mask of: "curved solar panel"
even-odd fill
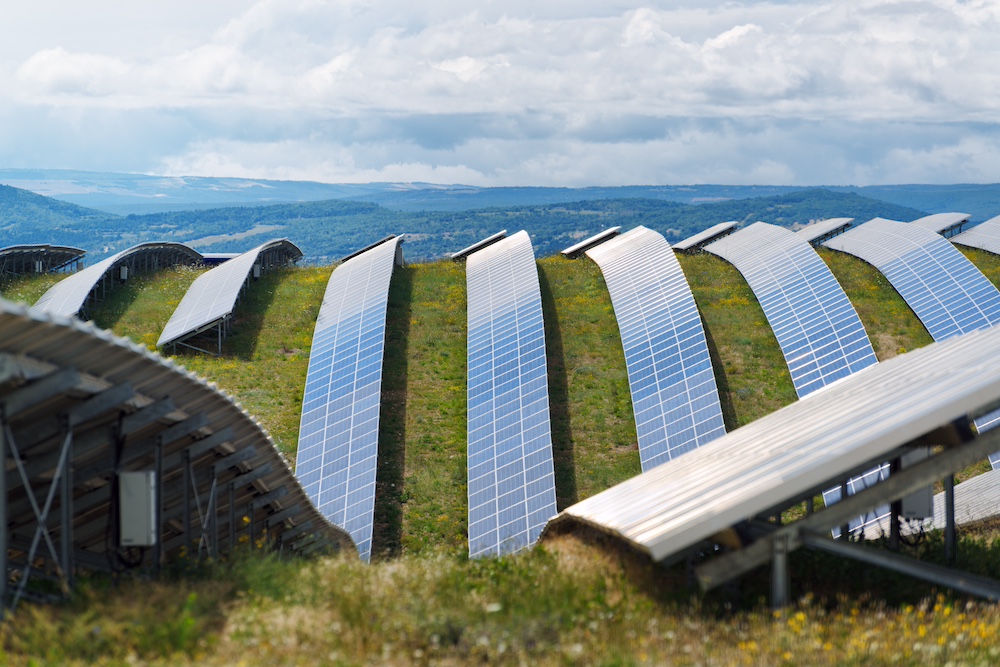
[[[811,244],[814,245],[840,233],[849,228],[854,220],[853,218],[832,218],[828,219],[820,220],[798,230],[795,233]]]
[[[618,323],[626,360],[642,469],[646,471],[724,434],[725,426],[706,338],[698,311],[686,279],[669,243],[658,233],[641,226],[587,251],[587,255],[597,263],[605,277]]]
[[[926,227],[877,218],[826,242],[828,247],[850,253],[875,266],[889,281],[919,318],[935,341],[995,325],[1000,319],[1000,291],[960,252],[947,240]],[[977,429],[984,431],[1000,423],[1000,412],[994,412],[976,420]],[[995,468],[1000,463],[1000,453],[989,458]]]
[[[73,247],[44,244],[17,244],[0,249],[0,275],[21,275],[33,273],[52,272],[58,271],[80,262],[85,250]]]
[[[951,237],[950,242],[977,248],[996,254],[1000,254],[1000,216],[996,216],[960,234]]]
[[[31,309],[35,312],[42,312],[69,317],[78,315],[85,307],[87,300],[105,278],[118,266],[129,266],[131,270],[163,268],[180,264],[197,264],[203,259],[199,252],[179,243],[143,243],[125,250],[71,275],[52,286],[36,303]]]
[[[468,332],[468,462],[469,552],[471,557],[512,553],[534,544],[547,520],[557,513],[550,428],[545,344],[540,290],[534,255],[528,234],[522,231],[468,256],[467,263]]]
[[[698,249],[722,236],[733,232],[739,225],[739,221],[728,221],[714,225],[683,240],[676,243],[672,246],[675,250],[688,251],[692,251]]]
[[[388,292],[400,238],[393,238],[342,263],[331,274],[315,327],[303,400],[298,444],[296,473],[307,493],[319,510],[333,523],[344,528],[352,537],[364,562],[370,559],[373,528],[383,354],[385,341]]]
[[[200,275],[190,286],[168,321],[157,342],[157,347],[180,341],[212,327],[226,320],[231,316],[244,284],[262,255],[279,255],[281,264],[301,258],[302,253],[296,246],[286,239],[270,241],[246,252]]]
[[[936,341],[996,324],[1000,319],[1000,291],[966,258],[949,242],[928,228],[877,218],[825,242],[827,247],[854,255],[873,265],[884,275],[912,309]]]
[[[796,393],[800,398],[856,371],[878,362],[859,316],[831,271],[807,241],[789,230],[766,223],[758,222],[705,247],[706,251],[718,255],[735,266],[744,277],[756,296],[774,332],[787,364]]]

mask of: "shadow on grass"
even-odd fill
[[[88,309],[89,319],[98,327],[104,329],[111,329],[115,327],[139,296],[143,289],[147,285],[152,274],[145,274],[140,276],[136,275],[124,283],[113,278],[109,278],[110,286],[104,299]],[[102,287],[96,286],[95,290],[99,295]]]
[[[710,331],[705,322],[704,316],[700,318],[705,334],[717,387],[725,425],[727,432],[737,428],[738,423],[731,395],[731,389],[725,369],[725,365],[718,353],[717,347]]]
[[[390,285],[386,321],[386,339],[383,363],[376,491],[372,553],[375,559],[386,559],[401,554],[402,534],[403,475],[405,463],[405,435],[408,382],[407,364],[414,269],[407,267],[395,267]]]
[[[576,469],[573,443],[571,435],[569,412],[568,385],[561,332],[557,315],[555,301],[544,268],[539,264],[538,271],[542,305],[546,346],[549,400],[557,506],[559,512],[578,501],[578,495],[575,474]]]
[[[222,352],[220,356],[233,358],[243,361],[252,361],[259,341],[265,315],[274,300],[279,285],[294,269],[290,267],[273,269],[263,274],[259,279],[253,280],[246,286],[233,311],[228,335],[222,338]],[[215,329],[191,338],[185,341],[190,345],[209,351],[217,349],[217,333]],[[205,353],[181,345],[167,346],[167,353],[181,357],[191,355],[199,356]]]

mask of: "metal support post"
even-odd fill
[[[0,620],[4,619],[8,596],[8,563],[7,558],[8,548],[7,489],[6,469],[8,448],[7,441],[7,424],[2,405],[0,407],[0,459],[3,463],[2,470],[4,474],[0,474]]]
[[[186,448],[183,452],[182,458],[183,464],[183,523],[185,552],[190,558],[192,554],[192,535],[190,497],[193,490],[193,480],[191,475],[190,458],[190,450]]]
[[[73,540],[73,470],[72,466],[73,456],[73,433],[70,428],[68,418],[65,422],[68,435],[68,439],[66,444],[65,463],[60,481],[61,491],[60,503],[61,529],[61,566],[65,576],[64,584],[65,588],[64,593],[68,593],[73,587],[74,583]]]
[[[790,584],[788,570],[788,559],[789,545],[787,535],[776,535],[773,545],[772,576],[771,585],[771,603],[773,609],[781,609],[787,606],[789,599]]]
[[[955,519],[954,476],[949,474],[944,481],[945,507],[945,516],[946,520],[945,533],[945,559],[947,564],[951,566],[955,565],[957,553],[957,541]]]
[[[158,436],[155,451],[155,474],[156,494],[155,524],[154,528],[155,542],[153,549],[153,563],[156,576],[160,576],[163,557],[163,517],[164,513],[163,466],[163,436]]]
[[[228,486],[229,504],[228,508],[229,528],[229,541],[230,553],[235,552],[236,546],[236,523],[235,500],[235,481],[231,481]]]

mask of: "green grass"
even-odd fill
[[[743,277],[732,265],[713,255],[702,253],[694,255],[678,255],[679,260],[693,293],[705,326],[728,431],[744,425],[795,401],[797,397],[779,346],[759,304]]]
[[[596,264],[586,259],[571,261],[558,257],[539,261],[539,274],[545,323],[552,433],[558,505],[561,509],[638,474],[641,470],[623,349],[612,306],[603,278]]]
[[[931,343],[932,339],[926,329],[902,298],[879,271],[869,264],[846,253],[820,248],[819,253],[841,285],[857,312],[872,342],[877,358],[881,361]]]
[[[75,598],[63,607],[26,604],[0,628],[0,664],[430,664],[589,664],[850,665],[995,664],[1000,656],[1000,607],[935,596],[930,586],[800,551],[792,558],[793,584],[803,597],[797,605],[777,617],[762,607],[768,579],[766,570],[745,578],[742,601],[732,601],[722,592],[700,600],[692,596],[684,566],[665,569],[609,540],[556,535],[540,548],[507,558],[469,561],[466,555],[466,303],[464,266],[443,261],[397,269],[389,293],[373,566],[345,556],[307,561],[242,557],[166,583],[126,582],[112,590],[100,579],[85,580]],[[559,507],[598,492],[639,472],[633,417],[620,338],[603,278],[592,261],[551,258],[539,261],[550,380],[550,405]],[[299,412],[312,331],[331,267],[268,272],[242,300],[222,357],[183,351],[175,359],[235,395],[271,432],[282,451],[294,459]],[[740,273],[722,260],[705,254],[679,257],[705,325],[730,430],[796,400],[776,339]],[[929,343],[930,339],[910,310],[872,267],[841,253],[821,252],[859,311],[881,359]],[[150,347],[196,272],[177,268],[130,282],[92,312],[97,323]],[[996,577],[997,536],[987,531],[962,538],[963,568]],[[19,282],[15,292],[30,303],[52,282],[37,278]],[[995,280],[1000,277],[1000,261],[973,252],[970,257]],[[939,558],[940,539],[932,535],[920,551],[929,559]]]
[[[0,296],[8,300],[32,305],[52,286],[64,278],[65,274],[52,273],[0,279]]]

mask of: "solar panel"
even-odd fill
[[[32,308],[33,312],[41,312],[68,317],[76,316],[85,308],[88,298],[96,295],[96,290],[104,285],[114,269],[121,266],[126,267],[128,271],[152,270],[180,264],[195,264],[201,261],[200,252],[178,243],[145,243],[134,246],[69,276],[52,286],[36,303]]]
[[[931,230],[909,224],[877,218],[825,242],[827,247],[852,254],[873,265],[885,276],[925,326],[934,340],[939,340],[996,324],[1000,319],[1000,291],[967,259],[953,245]]]
[[[469,557],[508,554],[531,546],[537,539],[547,520],[556,514],[554,471],[550,428],[545,343],[540,290],[534,255],[528,234],[523,230],[467,257],[468,339],[468,465]]]
[[[18,244],[0,248],[0,276],[4,275],[15,276],[36,273],[46,273],[75,268],[80,263],[85,251],[74,247],[43,244]]]
[[[949,236],[958,231],[971,218],[970,214],[949,212],[951,213],[941,213],[929,215],[912,221],[909,224],[923,227],[941,235]]]
[[[681,241],[674,244],[672,247],[676,250],[687,252],[696,250],[709,243],[735,231],[739,224],[737,221],[729,221],[716,224]]]
[[[575,244],[561,251],[562,255],[570,259],[574,259],[588,249],[601,243],[619,234],[621,229],[619,225],[602,231]]]
[[[618,323],[626,360],[642,470],[648,470],[724,434],[725,426],[705,333],[694,299],[682,270],[668,242],[658,233],[641,226],[587,251],[587,255],[599,265],[606,281]]]
[[[505,238],[507,234],[506,230],[502,230],[482,240],[451,254],[450,258],[454,261],[459,261],[476,252],[484,248]]]
[[[331,274],[314,331],[302,406],[297,456],[296,473],[309,497],[324,516],[351,534],[363,561],[370,560],[373,530],[382,371],[389,286],[401,239],[394,237],[340,264]]]
[[[826,242],[828,247],[852,254],[875,266],[889,281],[919,318],[935,341],[992,326],[1000,321],[1000,291],[963,255],[949,242],[927,227],[876,218]],[[1000,422],[1000,412],[976,420],[977,429],[984,431]],[[989,457],[995,468],[1000,463],[1000,453]]]
[[[287,239],[270,241],[246,252],[200,275],[190,286],[168,321],[160,335],[157,346],[162,346],[182,341],[227,321],[231,316],[241,292],[254,267],[263,264],[282,265],[302,257],[301,251]]]
[[[814,246],[823,241],[845,231],[850,227],[855,218],[831,218],[822,220],[813,223],[796,231],[795,233]]]
[[[1000,254],[1000,216],[997,216],[975,226],[968,230],[952,237],[950,242],[984,250],[996,254]]]
[[[563,511],[549,526],[570,522],[592,526],[625,540],[658,561],[684,553],[748,518],[798,503],[803,498],[866,465],[883,460],[901,446],[937,428],[1000,400],[1000,328],[965,335],[901,355],[858,372],[805,400],[798,401],[734,431],[690,453],[590,497]]]
[[[706,251],[715,254],[733,264],[744,277],[756,296],[773,330],[785,359],[797,394],[801,398],[878,361],[858,315],[831,271],[807,241],[790,230],[766,223],[758,222],[705,247]]]

